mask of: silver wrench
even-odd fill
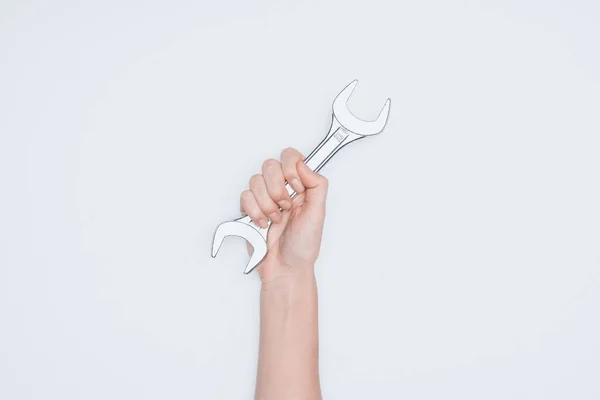
[[[347,102],[359,81],[355,80],[342,90],[334,100],[333,107],[332,123],[328,133],[315,149],[306,157],[305,162],[310,169],[317,172],[343,147],[352,142],[365,137],[375,135],[383,131],[387,123],[391,102],[388,98],[376,120],[372,121],[363,121],[351,114],[347,107]],[[244,272],[248,274],[263,260],[267,253],[267,236],[271,222],[266,228],[262,228],[254,223],[248,215],[234,220],[221,223],[217,228],[214,236],[212,248],[212,258],[216,256],[225,237],[230,236],[238,236],[247,240],[253,248],[253,252]],[[286,183],[285,187],[292,198],[297,194],[290,185]]]

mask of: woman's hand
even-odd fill
[[[311,272],[319,253],[325,214],[325,208],[328,183],[326,178],[310,170],[303,162],[304,158],[296,149],[288,148],[281,152],[281,162],[270,158],[263,163],[262,172],[251,177],[248,190],[243,191],[241,195],[241,212],[249,216],[258,226],[267,227],[269,219],[272,223],[268,233],[267,244],[268,254],[257,268],[264,283],[279,277],[293,275],[305,272]],[[287,181],[298,194],[292,199],[284,186]]]

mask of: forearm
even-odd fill
[[[263,283],[260,302],[260,310],[261,316],[258,372],[256,394],[256,400],[321,399],[318,369],[318,312],[317,289],[312,267],[301,267],[302,272]]]

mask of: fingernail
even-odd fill
[[[274,212],[270,214],[269,213],[269,218],[270,218],[272,222],[277,223],[280,221],[280,217],[281,217],[279,213],[278,212]]]
[[[290,208],[291,207],[291,203],[287,200],[283,200],[279,202],[279,206],[283,209],[286,210]]]
[[[292,183],[291,184],[297,192],[303,192],[305,189],[299,179],[295,178],[293,178],[290,183]]]
[[[261,226],[261,228],[267,228],[268,224],[267,220],[265,219],[260,219],[258,222],[259,226]]]

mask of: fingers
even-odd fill
[[[263,163],[262,170],[268,196],[280,207],[285,210],[291,208],[291,199],[285,187],[285,178],[282,167],[282,164],[278,161],[274,159],[268,159]]]
[[[311,212],[315,212],[324,218],[325,209],[325,205],[328,188],[328,180],[323,176],[309,169],[303,161],[296,163],[296,167],[300,179],[303,185],[306,189],[306,195],[307,209]]]
[[[249,188],[263,214],[269,219],[276,223],[280,221],[281,217],[281,214],[278,206],[268,193],[266,181],[264,175],[256,174],[251,177],[249,184]]]
[[[304,158],[302,154],[293,148],[287,148],[281,152],[281,162],[274,159],[267,159],[262,166],[262,174],[257,174],[251,177],[249,184],[249,189],[241,193],[240,206],[242,212],[247,214],[256,224],[264,228],[268,227],[268,220],[278,224],[282,219],[281,210],[289,210],[292,206],[292,201],[285,186],[286,180],[296,192],[301,193],[310,188],[311,192],[310,197],[316,206],[319,201],[324,201],[323,190],[326,195],[326,182],[325,178],[310,171],[303,162]],[[300,167],[307,171],[301,172]]]
[[[285,179],[292,187],[296,192],[300,193],[304,192],[305,188],[301,181],[297,169],[297,163],[304,160],[303,155],[295,149],[291,148],[287,148],[281,152],[281,161],[283,172]]]
[[[240,200],[240,208],[243,214],[249,215],[253,222],[262,227],[262,228],[266,228],[268,224],[267,218],[259,206],[253,194],[250,190],[244,190],[241,195]]]

